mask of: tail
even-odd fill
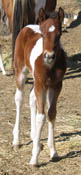
[[[13,19],[13,34],[14,32],[17,36],[19,32],[24,26],[25,25],[26,25],[28,21],[27,16],[27,8],[28,0],[22,0],[24,1],[20,0],[15,0],[14,6]]]
[[[22,11],[22,7],[21,0],[15,0],[13,10],[13,26],[12,39],[12,45],[13,49],[12,47],[12,53],[13,57],[12,59],[12,63],[13,65],[14,57],[14,53],[15,43],[16,39],[21,27]]]
[[[14,5],[13,9],[14,8],[13,12],[14,10],[13,17],[13,30],[12,34],[13,32],[12,41],[12,46],[13,46],[12,50],[13,56],[12,63],[13,65],[14,58],[14,54],[15,42],[18,35],[18,34],[22,28],[28,24],[33,23],[34,23],[34,16],[33,9],[33,5],[31,0],[15,0]]]

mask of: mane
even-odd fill
[[[57,11],[52,11],[54,12],[49,13],[51,12],[45,12],[47,18],[56,18],[57,14]]]

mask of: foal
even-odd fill
[[[64,11],[60,8],[56,16],[48,19],[43,22],[39,25],[29,25],[22,29],[18,36],[16,41],[15,52],[15,60],[14,64],[16,77],[16,83],[17,87],[15,96],[16,110],[16,122],[13,131],[13,145],[17,147],[20,143],[20,139],[19,135],[20,129],[20,124],[19,124],[21,109],[23,101],[24,93],[24,84],[27,72],[28,72],[28,69],[32,74],[34,81],[34,86],[30,94],[30,99],[31,121],[31,137],[33,141],[33,145],[32,156],[30,163],[32,165],[37,165],[38,163],[38,156],[40,152],[40,138],[43,126],[44,126],[45,118],[45,111],[46,97],[48,97],[48,123],[49,127],[48,132],[48,144],[50,152],[50,155],[51,159],[58,157],[55,147],[54,138],[54,126],[56,115],[56,108],[57,100],[61,90],[62,86],[62,81],[65,73],[66,67],[66,61],[65,54],[60,42],[61,30],[61,26],[63,21],[64,15]]]

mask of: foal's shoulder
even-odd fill
[[[32,40],[34,38],[39,39],[41,37],[41,33],[40,26],[38,25],[29,25],[25,26],[21,31],[20,30],[19,37],[21,37],[26,40],[27,39]]]
[[[26,28],[33,31],[34,33],[38,33],[41,34],[40,26],[36,24],[37,25],[27,25]]]

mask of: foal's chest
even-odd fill
[[[48,87],[53,88],[58,84],[58,83],[62,81],[64,75],[64,71],[60,69],[55,69],[55,68],[51,70],[46,69],[43,67],[40,68],[38,65],[38,69],[36,69],[34,74],[35,78],[35,82],[36,80],[40,85],[41,87],[41,84],[43,88],[50,88]]]

